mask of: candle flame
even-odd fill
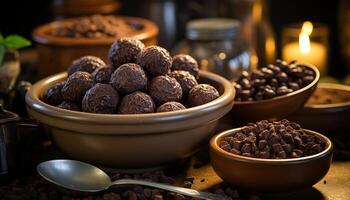
[[[311,49],[310,46],[310,36],[313,30],[313,24],[309,21],[305,21],[307,22],[304,22],[300,33],[299,36],[299,48],[302,53],[309,53]]]

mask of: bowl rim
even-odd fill
[[[302,129],[305,131],[321,138],[326,142],[327,146],[324,150],[316,154],[308,156],[306,156],[298,158],[276,159],[269,159],[259,158],[249,157],[238,155],[228,152],[224,150],[219,147],[218,142],[219,140],[227,135],[231,134],[238,131],[242,129],[244,127],[239,127],[241,128],[236,128],[227,130],[220,133],[212,137],[210,141],[210,147],[211,149],[219,154],[224,157],[231,160],[237,160],[241,162],[257,163],[264,164],[293,164],[312,160],[323,156],[333,151],[333,144],[329,138],[320,133],[310,130],[306,129]]]
[[[317,84],[320,78],[320,73],[318,69],[318,68],[313,65],[309,64],[301,64],[304,66],[314,71],[315,75],[316,75],[314,79],[311,83],[304,87],[298,90],[292,92],[285,95],[275,97],[270,99],[266,99],[257,101],[234,101],[234,104],[238,106],[241,105],[263,104],[266,103],[277,101],[279,100],[288,98],[288,97],[296,95],[308,90],[313,87]]]
[[[109,45],[119,38],[119,36],[113,37],[91,38],[79,38],[61,37],[53,35],[47,34],[47,31],[64,24],[70,23],[77,20],[79,17],[71,18],[60,20],[53,21],[41,25],[35,28],[32,32],[32,39],[39,44],[50,45],[66,46],[89,45]],[[126,20],[131,20],[129,21],[135,20],[144,25],[144,29],[142,31],[138,31],[136,35],[130,37],[140,40],[144,40],[148,38],[148,37],[152,37],[156,36],[159,32],[158,28],[154,22],[147,19],[136,17],[127,16],[111,15],[106,16],[112,16]]]
[[[337,103],[323,104],[313,104],[309,105],[305,104],[304,109],[309,109],[313,110],[320,109],[331,109],[338,108],[349,107],[350,109],[350,101],[346,101],[346,102]],[[318,86],[318,88],[328,89],[332,89],[345,91],[350,93],[350,86],[345,85],[341,84],[333,83],[319,83]],[[316,90],[317,92],[317,89]]]
[[[139,123],[147,124],[158,123],[164,123],[176,120],[184,120],[195,117],[199,117],[214,111],[222,107],[224,107],[234,103],[233,101],[235,94],[235,90],[232,84],[226,79],[216,74],[209,72],[200,70],[199,75],[204,78],[209,79],[222,85],[224,90],[218,98],[206,104],[172,112],[151,113],[139,114],[101,114],[67,110],[50,105],[42,101],[38,90],[49,83],[52,84],[61,80],[67,76],[67,72],[64,72],[50,76],[39,81],[32,86],[26,95],[26,104],[28,107],[46,115],[69,120],[78,120],[81,122],[105,124],[125,124],[123,125]]]

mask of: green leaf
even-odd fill
[[[0,46],[0,66],[3,62],[5,51],[5,47],[1,45]]]
[[[17,49],[29,46],[31,45],[31,42],[25,38],[21,36],[17,35],[10,35],[5,38],[5,46],[8,48],[12,48]]]
[[[4,38],[0,32],[0,44],[3,44],[4,42]]]

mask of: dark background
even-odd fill
[[[329,38],[330,44],[330,68],[330,74],[341,79],[346,73],[346,68],[340,55],[340,51],[338,37],[338,8],[340,0],[323,1],[315,0],[295,0],[291,1],[275,0],[268,1],[268,17],[274,29],[277,41],[277,49],[280,50],[279,46],[282,27],[289,23],[306,21],[307,20],[326,24],[329,28],[330,32]],[[3,0],[0,6],[0,32],[4,35],[15,33],[30,37],[31,30],[35,27],[43,23],[54,20],[51,6],[52,0],[37,0],[33,1],[17,0]],[[142,16],[143,9],[148,3],[156,1],[136,0],[120,0],[123,6],[117,14],[137,16]],[[177,9],[184,10],[192,1],[179,0],[175,1]],[[178,24],[178,31],[176,40],[182,39],[184,24]],[[208,10],[207,14],[197,15],[198,16],[189,14],[190,18],[207,17],[213,14]],[[197,3],[210,5],[214,1],[202,0],[203,1],[194,0]],[[225,0],[220,0],[220,3],[225,3]]]

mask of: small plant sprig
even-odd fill
[[[26,47],[31,45],[31,41],[30,41],[23,37],[19,35],[9,35],[5,37],[0,33],[0,66],[3,62],[5,51],[5,49],[18,49]]]

